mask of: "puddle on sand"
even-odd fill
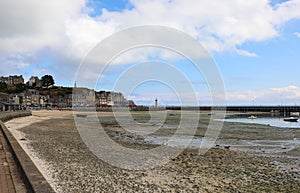
[[[276,156],[280,154],[288,152],[300,147],[300,139],[296,138],[292,140],[233,140],[235,139],[228,140],[218,139],[216,142],[216,146],[221,147],[229,146],[233,150],[257,154],[260,154],[268,156]],[[189,143],[188,148],[199,148],[202,142],[202,138],[193,138],[192,140],[187,136],[173,136],[171,141],[171,135],[167,136],[146,136],[145,141],[155,144],[160,145],[166,145],[172,147],[183,147]],[[294,156],[300,156],[300,151],[298,155]]]

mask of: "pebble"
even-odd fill
[[[205,156],[186,151],[182,153],[165,165],[146,171],[132,171],[114,167],[99,159],[90,152],[80,138],[74,127],[67,125],[73,125],[64,121],[64,127],[60,129],[60,121],[51,122],[51,119],[35,126],[33,125],[24,130],[27,139],[35,152],[47,162],[52,171],[51,176],[55,182],[57,192],[163,192],[239,192],[262,192],[268,183],[275,187],[294,187],[300,189],[299,181],[300,177],[300,172],[291,173],[291,170],[299,169],[299,165],[294,164],[289,170],[285,170],[284,161],[277,162],[268,158],[255,157],[232,152],[229,147],[212,149]],[[119,131],[117,132],[110,131],[111,137],[131,147],[140,148],[149,147],[150,143],[145,143],[140,136],[134,135]],[[256,183],[262,186],[255,187],[251,185]],[[284,171],[281,175],[277,175],[279,170]],[[273,165],[276,170],[271,170]],[[244,188],[253,188],[251,189],[242,189]]]

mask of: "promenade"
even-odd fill
[[[9,167],[9,163],[7,157],[6,150],[4,146],[4,140],[2,132],[0,130],[0,193],[16,193],[13,181],[12,174]]]
[[[31,115],[31,111],[16,111],[12,112],[1,112],[0,115],[0,193],[23,193],[27,192],[38,193],[54,193],[53,190],[40,172],[30,158],[19,144],[18,139],[13,136],[3,122],[7,123],[7,121],[17,118]]]

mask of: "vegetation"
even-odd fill
[[[12,85],[8,85],[4,82],[0,82],[0,92],[6,93],[9,94],[16,93],[20,93],[24,92],[27,88],[25,84],[18,84],[11,86]]]
[[[57,96],[61,96],[62,97],[67,94],[72,94],[73,88],[71,87],[61,87],[53,86],[55,87],[41,89],[40,92],[43,95]]]
[[[49,86],[53,86],[55,83],[53,77],[50,75],[45,75],[41,78],[42,84],[43,87],[47,87],[48,89]]]
[[[8,92],[7,85],[5,82],[0,82],[0,92],[7,93]]]
[[[35,82],[32,86],[29,86],[29,82],[28,82],[25,84],[8,85],[4,82],[0,82],[0,92],[6,93],[9,94],[21,93],[26,91],[28,89],[35,89],[39,91],[42,95],[58,96],[62,96],[62,97],[67,94],[72,94],[72,88],[70,87],[62,87],[54,86],[55,82],[53,77],[50,75],[46,75],[41,78],[42,84],[43,87],[37,87]]]
[[[25,91],[26,89],[26,85],[24,84],[20,84],[22,83],[15,85],[15,89],[14,90],[13,89],[11,93],[20,93]]]

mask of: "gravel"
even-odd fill
[[[47,163],[50,176],[53,180],[57,192],[167,192],[299,192],[300,188],[300,162],[299,158],[278,157],[266,157],[234,151],[220,147],[211,149],[204,155],[199,155],[195,149],[190,149],[186,150],[166,164],[150,170],[144,170],[132,171],[114,167],[107,163],[97,158],[86,146],[82,141],[75,126],[73,118],[71,117],[54,118],[30,125],[19,130],[25,134],[25,138],[29,145],[36,153],[38,157]],[[105,125],[105,129],[109,136],[117,142],[127,147],[138,149],[149,149],[157,146],[144,142],[140,136],[128,134],[117,126],[109,125]]]

